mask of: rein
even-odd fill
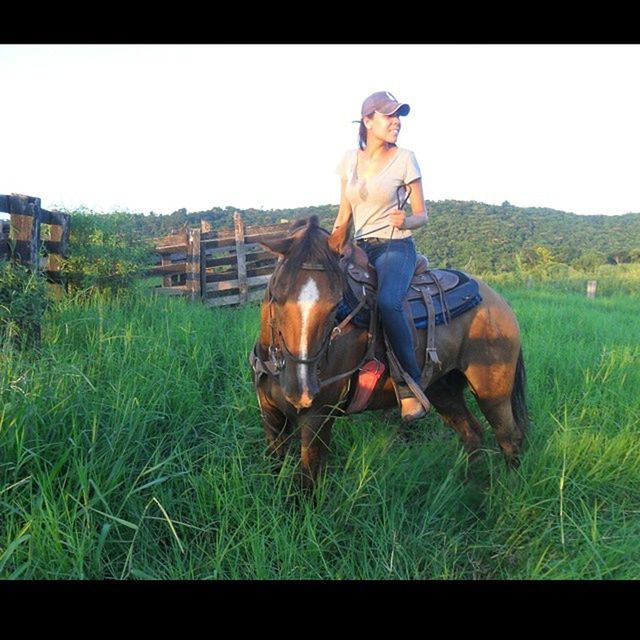
[[[412,191],[410,184],[406,185],[407,189],[406,195],[402,203],[400,200],[400,189],[404,187],[404,185],[402,184],[397,187],[396,192],[397,206],[398,210],[404,211],[404,207],[405,207],[408,201]],[[395,227],[392,226],[390,235],[389,242],[385,251],[385,262],[384,267],[386,272],[387,261],[388,257],[388,252],[390,247],[390,243],[393,238]]]

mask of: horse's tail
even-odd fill
[[[527,431],[530,425],[530,421],[526,398],[526,374],[522,350],[520,349],[516,367],[513,389],[511,395],[511,406],[514,419],[516,424],[524,435]]]

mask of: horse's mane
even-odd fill
[[[300,219],[291,224],[288,230],[289,236],[295,236],[295,240],[286,256],[286,263],[283,267],[279,280],[288,294],[293,284],[296,276],[303,264],[310,263],[320,265],[334,278],[342,279],[343,275],[339,265],[339,256],[328,247],[327,239],[330,234],[320,226],[318,217],[314,215],[307,219]]]

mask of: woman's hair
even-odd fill
[[[359,136],[358,145],[360,150],[364,150],[366,148],[367,134],[367,129],[364,123],[364,118],[366,117],[373,118],[375,112],[362,117],[359,124]],[[397,146],[395,143],[390,146]]]
[[[360,150],[364,150],[366,147],[367,133],[367,129],[364,123],[364,117],[360,120],[359,129],[359,142],[358,142]],[[373,113],[372,115],[368,117],[372,117]]]

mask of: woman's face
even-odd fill
[[[396,144],[401,127],[400,118],[397,114],[385,115],[375,111],[372,117],[365,117],[365,125],[368,129],[368,133],[387,143]]]

